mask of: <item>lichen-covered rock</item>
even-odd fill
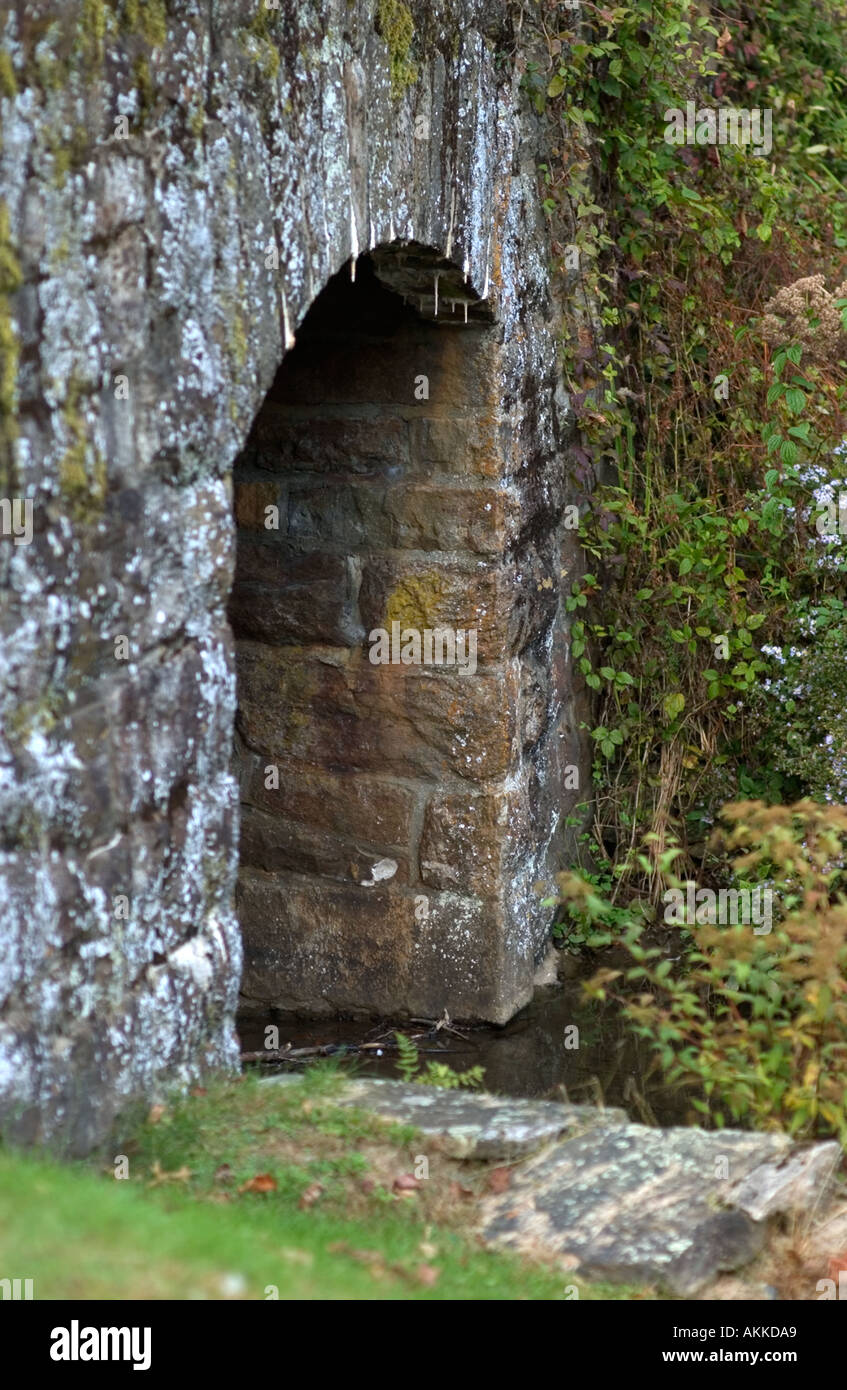
[[[706,1132],[697,1128],[660,1130],[632,1124],[609,1129],[598,1128],[562,1142],[516,1169],[507,1194],[486,1199],[483,1215],[484,1241],[498,1248],[558,1257],[570,1271],[587,1279],[656,1283],[683,1297],[691,1297],[722,1272],[738,1269],[756,1257],[767,1239],[767,1215],[782,1210],[801,1217],[823,1208],[838,1156],[838,1145],[823,1144],[799,1151],[787,1136],[733,1131]],[[784,1188],[781,1201],[773,1196],[775,1171],[815,1173],[817,1182],[794,1183],[791,1192]]]
[[[27,1139],[59,1138],[78,1153],[97,1142],[126,1098],[238,1062],[233,1026],[243,952],[234,907],[240,798],[231,766],[237,687],[227,611],[235,560],[231,469],[306,310],[345,260],[374,248],[415,242],[456,268],[452,291],[481,306],[496,335],[499,461],[494,481],[482,422],[468,434],[467,472],[496,490],[490,514],[432,485],[424,507],[413,487],[360,517],[410,556],[372,569],[367,593],[406,582],[417,545],[467,543],[474,554],[508,557],[517,588],[507,626],[516,647],[509,698],[481,682],[466,734],[480,743],[479,775],[510,773],[510,745],[529,752],[534,830],[519,868],[499,888],[502,911],[493,954],[467,896],[455,911],[450,885],[469,854],[463,838],[445,868],[444,833],[461,808],[455,799],[434,804],[426,832],[435,910],[425,931],[397,904],[375,926],[414,1001],[415,968],[428,975],[429,994],[451,950],[455,990],[466,1010],[504,1018],[526,998],[548,923],[532,893],[559,825],[561,734],[580,725],[563,666],[558,608],[565,478],[560,445],[566,403],[556,383],[556,318],[547,289],[548,245],[537,202],[535,117],[522,112],[517,73],[502,57],[515,46],[510,7],[484,0],[385,6],[370,0],[284,0],[278,11],[253,0],[97,0],[77,6],[33,0],[0,8],[2,150],[0,154],[0,496],[31,503],[32,537],[0,536],[0,1112],[11,1131]],[[301,951],[308,988],[298,987],[272,922],[251,963],[252,999],[271,998],[261,967],[288,973],[278,994],[307,998],[326,953]],[[407,816],[401,779],[410,768],[436,778],[430,750],[388,739],[399,779],[385,805],[386,823]],[[455,445],[455,420],[421,420],[416,447],[436,475]],[[350,623],[326,586],[315,589],[319,640],[350,640]],[[303,641],[303,605],[269,613],[253,637]],[[331,699],[364,699],[362,682],[327,669],[326,738],[335,738]],[[461,754],[445,733],[453,716],[422,699],[412,721],[443,721],[432,737],[448,764]],[[371,953],[356,984],[360,1005],[382,969],[378,1008],[392,1003],[389,973]],[[295,517],[302,529],[329,524],[316,494],[305,495]],[[324,758],[296,796],[314,799],[337,773]],[[272,742],[259,707],[245,710],[258,742]],[[264,499],[243,494],[238,508],[247,529]],[[351,442],[367,462],[376,447],[363,427]],[[478,817],[489,836],[495,802]],[[352,490],[344,525],[357,516]]]

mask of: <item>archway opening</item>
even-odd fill
[[[244,1010],[396,1014],[452,1006],[453,1013],[495,1016],[488,979],[497,967],[490,944],[474,938],[498,892],[501,845],[483,789],[509,772],[509,718],[498,676],[484,673],[504,655],[497,592],[504,537],[496,497],[499,413],[494,358],[497,348],[487,305],[470,291],[460,270],[424,247],[392,245],[341,269],[315,300],[277,374],[234,469],[238,561],[229,614],[235,636],[239,694],[235,762],[241,790],[241,840],[238,909],[245,944]],[[418,661],[412,642],[404,657],[397,641],[414,630],[421,635]]]

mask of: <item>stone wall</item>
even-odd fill
[[[241,900],[247,939],[246,999],[308,1008],[427,1009],[503,1020],[526,999],[548,924],[533,892],[564,811],[561,766],[584,762],[559,606],[561,574],[577,562],[561,509],[575,498],[567,476],[556,347],[561,312],[551,303],[535,166],[542,130],[519,96],[512,7],[482,0],[411,4],[411,41],[399,6],[364,0],[283,1],[278,13],[250,0],[55,3],[0,4],[0,291],[0,495],[32,504],[33,536],[0,540],[0,1112],[15,1135],[90,1149],[126,1098],[238,1062],[233,1026],[243,956],[235,902],[240,778],[245,808]],[[364,629],[410,610],[481,619],[477,675],[370,667]],[[358,293],[388,296],[399,327],[387,348],[356,324],[345,348],[310,327],[343,288],[332,277],[363,256]],[[469,326],[434,321],[434,273],[442,293],[470,302]],[[235,767],[236,665],[227,612],[237,554],[238,580],[232,598],[241,687]],[[376,856],[398,863],[390,886],[364,886]],[[408,391],[410,371],[430,375],[430,399],[418,410]],[[272,492],[285,522],[277,534],[255,524]],[[264,785],[267,764],[279,765],[284,799]],[[232,466],[237,466],[238,545],[232,511]]]

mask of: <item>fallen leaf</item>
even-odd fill
[[[838,1256],[830,1257],[829,1261],[828,1272],[829,1277],[839,1283],[839,1275],[843,1272],[847,1275],[847,1253]]]
[[[219,1166],[215,1171],[214,1176],[214,1182],[221,1184],[230,1184],[234,1179],[233,1170],[229,1164],[225,1163]]]
[[[460,1198],[466,1199],[473,1198],[475,1194],[472,1189],[464,1186],[456,1181],[450,1183],[449,1194],[454,1200]]]
[[[301,1210],[308,1209],[316,1203],[324,1192],[324,1188],[322,1184],[315,1182],[307,1187],[301,1196],[298,1205]]]
[[[415,1272],[418,1282],[426,1287],[433,1287],[437,1282],[441,1271],[428,1264],[422,1264],[417,1267]]]
[[[191,1170],[185,1166],[171,1172],[163,1171],[157,1159],[152,1166],[152,1179],[147,1183],[147,1187],[155,1187],[164,1183],[177,1181],[182,1182],[188,1181],[192,1175]]]
[[[409,1196],[414,1195],[417,1190],[421,1187],[421,1181],[411,1174],[400,1174],[395,1179],[393,1183],[392,1190],[395,1195]]]
[[[238,1189],[240,1193],[248,1192],[265,1193],[271,1192],[277,1190],[277,1183],[275,1179],[271,1174],[263,1173],[255,1176],[247,1181]]]
[[[427,1259],[431,1259],[437,1256],[439,1248],[427,1241],[424,1241],[419,1244],[418,1248],[421,1254]]]
[[[506,1191],[510,1185],[511,1177],[511,1170],[507,1167],[500,1167],[495,1168],[491,1171],[488,1177],[488,1186],[490,1191],[496,1194],[500,1194]]]
[[[166,1107],[161,1104],[153,1104],[148,1113],[148,1122],[152,1124],[158,1123],[166,1113]]]
[[[361,1181],[360,1187],[362,1192],[366,1195],[368,1195],[374,1191],[376,1184],[374,1180],[370,1178],[366,1178]]]

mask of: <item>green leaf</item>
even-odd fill
[[[674,692],[665,696],[663,704],[664,713],[667,720],[671,722],[681,713],[685,706],[685,695],[681,692]]]

